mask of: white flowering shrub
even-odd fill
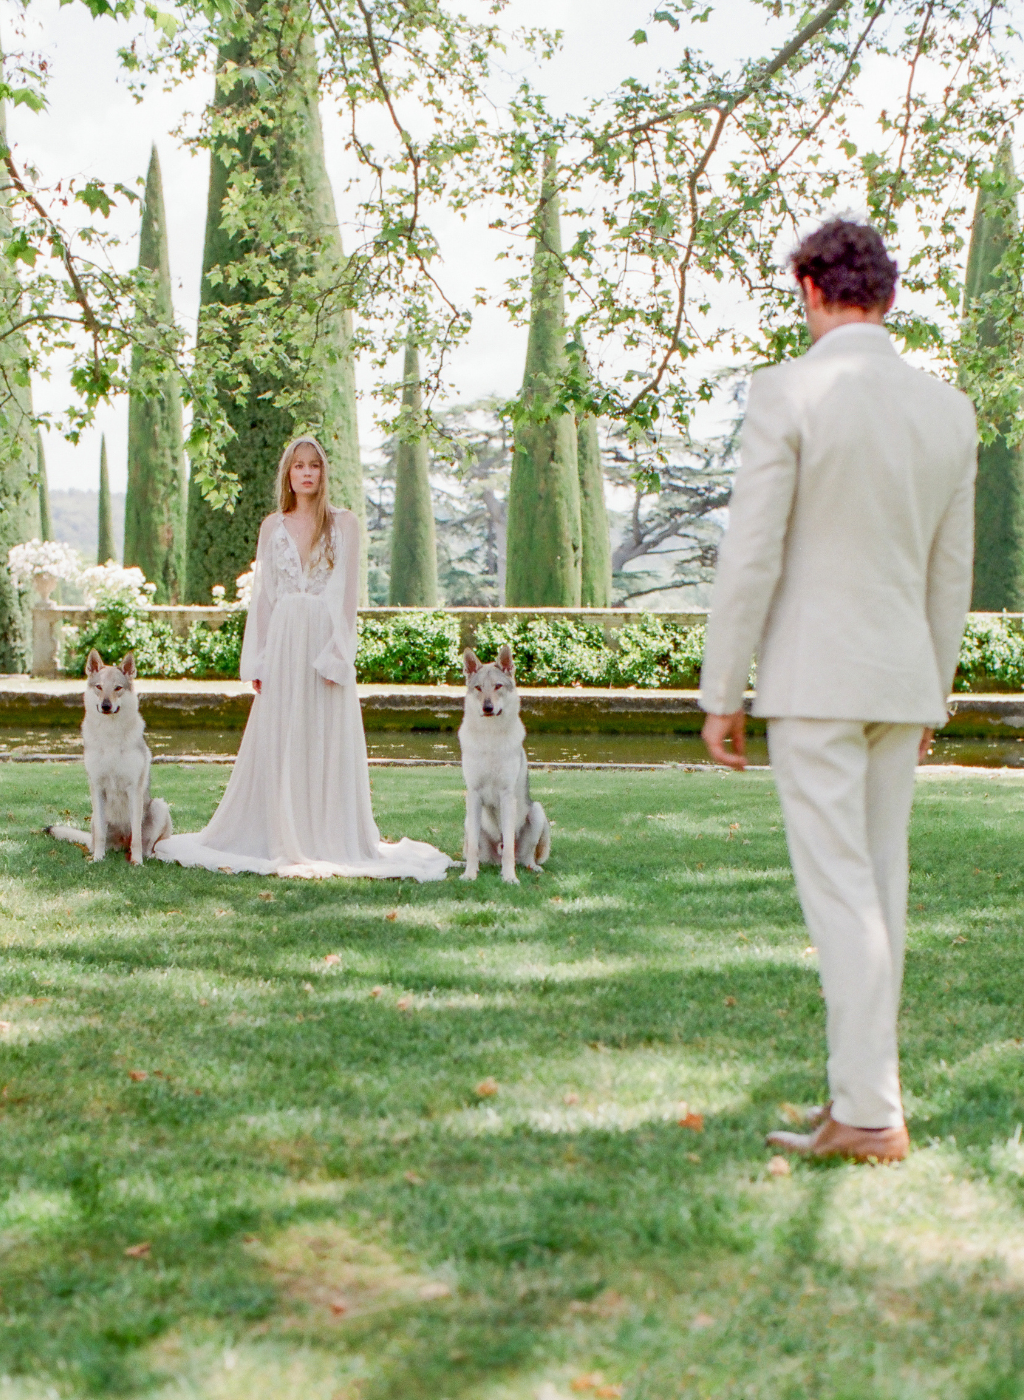
[[[112,560],[104,564],[83,569],[77,581],[89,606],[96,607],[106,601],[117,600],[128,601],[142,605],[150,603],[157,586],[146,581],[143,571],[137,567],[124,568]]]
[[[231,606],[240,610],[248,610],[250,605],[254,580],[255,561],[247,572],[237,577],[236,582],[236,600]]]
[[[33,540],[13,546],[8,552],[8,567],[16,586],[20,587],[33,578],[49,576],[59,580],[77,583],[81,572],[81,562],[76,551],[65,542]]]

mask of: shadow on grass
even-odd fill
[[[770,1177],[762,1138],[784,1102],[813,1102],[823,1094],[823,1009],[791,886],[771,788],[704,777],[620,783],[578,774],[551,784],[557,853],[543,879],[509,892],[488,872],[475,886],[303,885],[111,862],[97,868],[23,830],[64,795],[64,773],[27,774],[0,899],[6,916],[2,1124],[5,1135],[0,1371],[47,1378],[73,1394],[132,1394],[199,1367],[192,1395],[320,1395],[312,1369],[287,1392],[272,1358],[320,1357],[337,1397],[528,1396],[598,1370],[631,1397],[978,1397],[1011,1384],[1022,1326],[1024,1225],[1011,1136],[1024,1114],[1016,881],[994,879],[1016,854],[1010,788],[999,814],[930,801],[917,834],[913,931],[907,969],[904,1072],[919,1150],[904,1169],[874,1173],[797,1165],[789,1178]],[[454,1294],[351,1316],[294,1290],[294,1278],[253,1251],[298,1227],[331,1223],[450,1284]],[[391,823],[455,849],[461,813],[452,777],[376,775]],[[182,805],[196,802],[189,774],[161,774]],[[702,1133],[679,1126],[682,1101],[705,1115]],[[960,1258],[938,1248],[953,1210]],[[693,834],[685,840],[658,826],[675,812]],[[984,842],[988,877],[976,875],[971,842]]]

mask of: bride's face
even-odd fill
[[[295,449],[289,473],[291,487],[297,498],[315,498],[319,492],[322,468],[316,451],[310,444],[302,443]]]

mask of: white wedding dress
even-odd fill
[[[360,539],[357,518],[348,510],[333,510],[334,569],[318,546],[303,571],[297,546],[279,513],[266,518],[260,530],[251,602],[243,641],[240,674],[243,680],[260,680],[227,789],[208,825],[200,832],[174,835],[158,843],[153,854],[162,860],[217,870],[312,878],[348,876],[442,880],[452,860],[433,846],[406,838],[394,845],[381,841],[372,812],[365,739],[355,681],[356,616],[359,588]]]

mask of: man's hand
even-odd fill
[[[918,763],[923,764],[927,757],[933,740],[935,731],[930,728],[925,728],[922,733],[922,737],[919,745],[918,756]]]
[[[262,683],[260,679],[254,679],[251,683],[254,691],[258,694],[261,693]]]
[[[747,762],[745,748],[745,712],[741,709],[729,715],[707,715],[702,731],[702,736],[709,754],[713,761],[738,770],[745,769]],[[731,741],[731,750],[724,747],[727,740]]]

